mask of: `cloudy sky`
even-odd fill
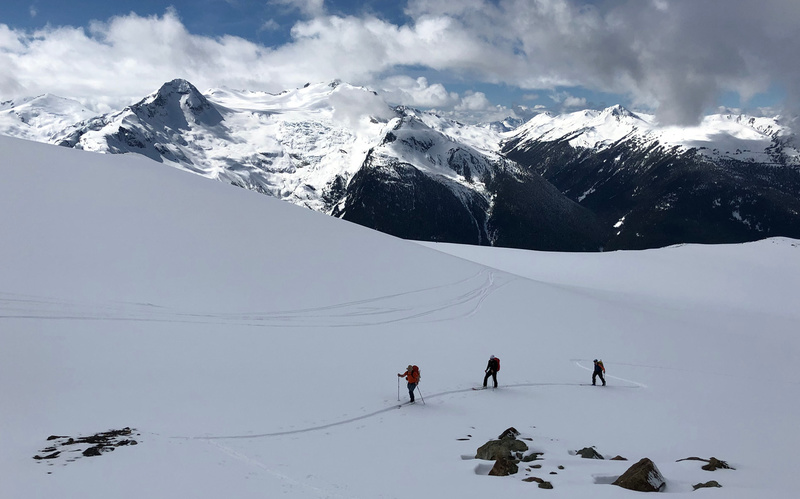
[[[20,0],[6,3],[0,11],[0,100],[49,93],[79,99],[100,111],[119,108],[146,96],[168,80],[185,77],[201,89],[224,87],[275,92],[313,82],[337,79],[379,90],[390,102],[435,109],[467,120],[492,119],[517,114],[525,118],[520,106],[564,111],[618,104],[655,112],[663,123],[690,124],[721,106],[759,112],[791,114],[800,108],[800,0],[416,0],[400,1],[362,0],[205,0],[162,2],[147,0],[84,1]]]

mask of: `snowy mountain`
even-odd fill
[[[211,90],[207,98],[186,80],[173,80],[143,100],[119,112],[95,118],[69,128],[55,138],[57,144],[95,152],[116,153],[132,152],[195,173],[267,194],[320,211],[328,211],[338,199],[331,194],[337,177],[348,178],[358,169],[368,147],[380,134],[393,112],[370,91],[346,85],[314,85],[278,95],[264,93]],[[339,102],[353,104],[340,111]]]
[[[750,241],[778,235],[800,236],[800,156],[792,130],[774,119],[727,115],[709,115],[699,126],[685,128],[656,126],[653,116],[632,113],[619,106],[599,111],[586,111],[558,116],[541,114],[507,136],[501,150],[506,156],[548,180],[567,196],[593,212],[600,222],[606,249],[648,248],[688,242],[713,243]]]
[[[85,119],[92,117],[94,113],[75,100],[68,99],[48,94],[26,99],[0,101],[0,134],[8,136],[43,142],[50,142],[53,135],[60,132],[65,128]]]
[[[633,113],[619,106],[560,115],[539,114],[520,126],[512,120],[484,125],[470,125],[406,107],[391,108],[374,91],[340,82],[313,84],[278,94],[214,89],[202,93],[186,80],[173,80],[149,96],[119,112],[88,118],[79,104],[50,96],[22,103],[3,103],[0,133],[96,152],[139,154],[168,165],[265,194],[407,239],[565,251],[661,247],[685,242],[710,243],[741,242],[776,236],[800,237],[800,153],[792,130],[777,118],[757,118],[740,115],[711,115],[695,128],[661,127],[651,115]]]
[[[535,175],[525,172],[496,152],[500,136],[490,128],[472,127],[406,108],[392,109],[372,91],[338,82],[313,85],[276,95],[262,93],[213,90],[204,95],[183,79],[166,83],[159,91],[122,111],[80,123],[55,136],[54,143],[83,150],[111,153],[131,152],[212,178],[257,191],[405,238],[489,245],[505,245],[552,250],[597,250],[601,245],[593,215]]]
[[[601,244],[595,221],[591,213],[565,197],[539,176],[525,172],[514,163],[493,152],[482,152],[430,127],[415,115],[406,112],[378,146],[370,150],[362,167],[350,181],[344,202],[332,214],[350,221],[407,239],[555,250],[596,250]]]
[[[156,164],[140,155],[100,155],[0,136],[0,211],[14,216],[0,216],[0,395],[0,497],[140,498],[145,497],[239,498],[516,497],[547,495],[609,499],[635,495],[610,484],[640,458],[649,457],[663,474],[670,497],[796,498],[794,455],[800,441],[793,415],[798,413],[796,370],[800,348],[795,290],[800,286],[800,241],[778,238],[742,245],[687,245],[656,250],[595,253],[557,253],[405,241],[261,195]],[[488,476],[494,461],[476,458],[477,449],[513,425],[527,449],[515,475]],[[420,403],[397,408],[408,397],[398,375],[410,363],[421,366]],[[502,358],[498,389],[478,391],[489,354]],[[589,387],[593,358],[605,360],[607,387]],[[724,459],[733,469],[702,470],[704,463],[688,457]],[[124,439],[102,447],[94,436],[115,429]],[[606,459],[583,459],[575,451],[591,446]],[[714,480],[722,487],[693,491],[693,486]],[[535,479],[551,484],[554,491],[539,490]]]

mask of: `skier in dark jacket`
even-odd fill
[[[493,378],[494,388],[497,388],[498,384],[497,379],[497,373],[499,370],[499,360],[493,355],[491,355],[487,364],[485,371],[485,377],[483,381],[483,388],[487,388],[487,383],[490,376]]]
[[[605,369],[602,360],[594,359],[594,370],[592,376],[592,385],[596,385],[596,378],[599,376],[603,386],[605,386],[606,382],[604,378]]]

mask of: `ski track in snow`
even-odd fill
[[[292,478],[285,474],[275,470],[263,463],[242,453],[213,441],[207,442],[227,455],[244,463],[258,468],[286,483],[290,486],[294,486],[301,487],[311,492],[315,495],[326,498],[332,497],[345,498],[355,498],[355,496],[343,496],[339,494],[329,492],[329,491]]]
[[[500,275],[489,269],[484,269],[474,275],[456,282],[395,294],[313,308],[265,312],[229,313],[196,313],[176,311],[150,303],[83,303],[47,297],[29,296],[0,292],[0,320],[13,319],[107,321],[131,321],[177,323],[194,323],[228,325],[251,327],[353,327],[379,325],[406,321],[425,322],[437,322],[475,315],[487,297],[510,281],[507,274]]]
[[[406,404],[395,404],[366,414],[321,425],[299,429],[257,434],[235,435],[228,435],[180,436],[170,437],[176,439],[199,440],[251,439],[283,436],[311,432],[348,424],[366,419],[398,409]],[[542,382],[540,383],[519,383],[502,385],[503,389],[512,388],[522,388],[556,386],[576,387],[585,386],[587,383],[570,383]],[[420,399],[432,399],[460,393],[469,393],[475,391],[474,387],[462,388],[425,395],[420,392]],[[645,384],[617,377],[613,378],[630,384],[621,387],[628,388],[646,388]],[[580,364],[580,360],[571,359],[581,368],[591,371],[591,369]],[[416,405],[425,405],[424,402]]]

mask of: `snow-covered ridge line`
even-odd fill
[[[632,112],[617,104],[601,111],[586,110],[560,115],[542,113],[515,130],[504,134],[505,139],[516,139],[524,141],[552,141],[567,140],[570,145],[576,148],[602,150],[624,139],[634,139],[644,144],[657,142],[666,147],[677,147],[682,150],[696,149],[706,156],[716,159],[727,158],[750,162],[771,163],[774,149],[780,145],[784,157],[794,164],[800,164],[800,151],[794,141],[795,137],[791,128],[783,124],[780,117],[771,118],[729,114],[713,114],[704,117],[700,124],[693,126],[661,126],[653,115]]]

